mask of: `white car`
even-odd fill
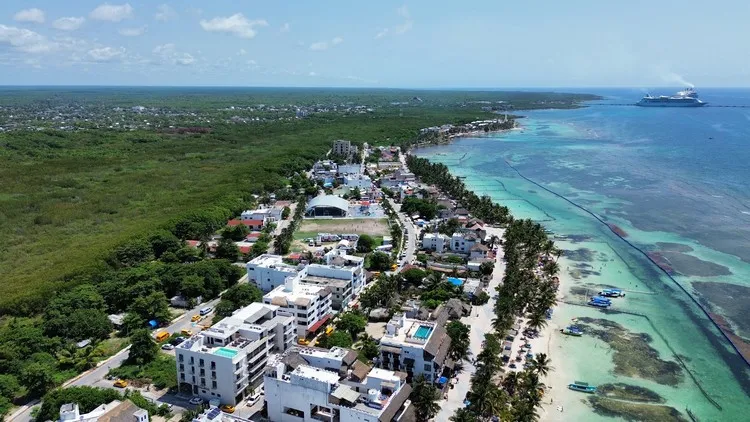
[[[163,350],[170,351],[174,349],[175,347],[175,346],[169,343],[167,343],[161,346],[162,351]]]
[[[189,403],[193,405],[200,405],[204,403],[204,400],[200,397],[194,397],[190,399]]]

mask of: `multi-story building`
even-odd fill
[[[265,371],[264,382],[266,406],[269,420],[281,422],[315,421],[340,422],[386,422],[402,420],[410,405],[409,396],[411,388],[406,382],[406,374],[372,368],[356,360],[356,352],[335,347],[330,350],[295,347],[282,354],[271,359]]]
[[[346,140],[337,140],[333,142],[332,151],[334,155],[340,155],[338,156],[348,157],[355,154],[358,150],[357,145],[352,145],[350,141]]]
[[[454,233],[451,238],[450,249],[454,252],[468,255],[474,246],[481,243],[478,237],[475,233],[471,232],[465,232],[463,233]]]
[[[260,383],[263,370],[271,353],[284,351],[292,345],[296,339],[294,315],[274,305],[258,303],[252,303],[182,343],[175,349],[178,381],[181,391],[188,391],[207,400],[217,399],[223,404],[235,405],[246,396]]]
[[[104,421],[108,422],[112,421],[131,422],[149,422],[149,417],[147,411],[138,407],[129,400],[121,401],[117,399],[109,403],[100,405],[88,413],[81,414],[77,403],[71,403],[63,404],[60,408],[60,413],[59,422],[93,422]]]
[[[451,238],[444,234],[436,233],[427,233],[423,236],[422,243],[422,249],[443,253],[450,246],[451,242]]]
[[[283,263],[283,258],[279,255],[264,254],[255,258],[246,264],[246,268],[248,276],[248,280],[253,283],[264,292],[268,292],[279,286],[283,285],[286,278],[295,276],[298,273],[297,268]]]
[[[261,208],[254,210],[247,210],[241,213],[240,220],[261,220],[267,223],[278,222],[281,218],[283,210],[282,208],[273,207],[271,208]]]
[[[299,276],[287,277],[284,284],[275,288],[263,297],[263,303],[277,305],[283,310],[295,316],[297,334],[299,338],[305,338],[309,335],[318,331],[327,322],[331,319],[332,295],[330,287],[307,284],[301,282]]]
[[[386,334],[379,340],[380,355],[377,359],[377,363],[382,368],[406,372],[410,379],[417,375],[424,375],[427,380],[436,381],[444,374],[444,370],[453,364],[446,359],[451,340],[443,326],[432,322],[406,318],[404,314],[397,314],[386,324]]]

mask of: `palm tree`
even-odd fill
[[[530,315],[527,324],[529,328],[538,332],[547,325],[547,321],[545,315],[539,312]]]
[[[449,420],[452,422],[478,422],[479,418],[466,408],[460,408],[456,410],[453,416],[451,416]]]
[[[440,407],[437,402],[440,398],[440,394],[437,388],[427,382],[423,375],[419,375],[414,381],[413,388],[411,395],[412,404],[415,406],[415,416],[418,422],[427,421],[435,416],[440,409]]]
[[[531,370],[540,376],[546,376],[549,372],[549,371],[553,369],[550,365],[550,360],[548,356],[544,353],[539,353],[534,358],[531,363]]]
[[[514,371],[510,371],[512,372],[507,373],[505,377],[502,382],[502,386],[509,396],[514,396],[516,392],[519,380],[518,379],[518,373]]]

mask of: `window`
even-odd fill
[[[205,376],[205,371],[204,369],[200,369],[200,376],[203,376],[201,377]]]
[[[199,366],[202,367],[205,365],[204,359],[201,358],[199,361]]]
[[[184,364],[181,364],[179,365],[180,371],[184,371]]]
[[[179,362],[183,362],[184,358],[183,354],[178,354],[178,360]]]
[[[431,365],[429,364],[424,364],[424,371],[428,371],[427,372],[431,371]]]
[[[216,381],[212,381],[212,388],[215,389],[217,388],[217,383]]]

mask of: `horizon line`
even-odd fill
[[[279,85],[257,86],[227,85],[145,85],[129,84],[117,85],[83,84],[60,85],[44,84],[28,85],[24,84],[14,85],[6,85],[0,84],[0,89],[11,88],[211,88],[234,89],[351,89],[374,90],[404,90],[427,91],[452,90],[479,91],[524,90],[538,90],[549,89],[553,90],[564,89],[631,89],[635,90],[654,89],[689,88],[689,86],[682,85],[614,86],[595,85],[591,86],[527,86],[483,87],[470,87],[452,86],[436,87],[360,86],[283,86]],[[700,89],[750,89],[750,86],[705,86]]]

